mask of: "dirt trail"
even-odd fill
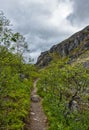
[[[34,81],[34,87],[31,93],[31,106],[30,113],[28,119],[27,123],[26,121],[26,126],[24,130],[47,130],[47,125],[48,127],[47,122],[47,118],[44,113],[42,108],[41,99],[37,94],[37,89],[36,85],[39,79],[38,79]]]

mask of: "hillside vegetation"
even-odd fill
[[[54,63],[53,63],[46,68],[47,69],[42,70],[40,79],[38,85],[38,92],[43,98],[43,104],[46,115],[47,113],[49,124],[49,130],[88,130],[89,128],[89,68],[85,69],[82,64],[72,65],[68,65],[67,63],[67,59],[62,59],[61,61]]]
[[[53,46],[52,48],[45,52],[41,53],[36,64],[38,68],[41,68],[40,73],[41,71],[40,81],[39,79],[38,88],[38,92],[43,98],[43,104],[46,115],[47,113],[49,124],[49,130],[88,130],[89,128],[89,26],[86,27],[86,28],[67,39],[59,44]]]

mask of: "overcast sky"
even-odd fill
[[[24,35],[26,38],[30,47],[31,53],[32,58],[35,58],[36,59],[40,53],[41,52],[42,52],[49,49],[52,45],[56,44],[68,37],[77,31],[83,28],[89,24],[89,0],[0,0],[0,10],[2,10],[7,18],[9,18],[13,26],[14,31],[17,31]]]

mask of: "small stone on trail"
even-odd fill
[[[31,115],[35,115],[35,113],[33,112],[30,113]]]
[[[34,118],[35,121],[40,121],[38,119]]]
[[[31,97],[31,101],[36,102],[40,102],[40,97],[38,95],[34,95],[32,96]]]

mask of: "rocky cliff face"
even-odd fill
[[[71,37],[60,43],[56,45],[55,45],[49,50],[45,52],[42,52],[40,56],[38,58],[36,65],[40,67],[44,67],[46,66],[53,60],[53,56],[51,56],[55,53],[60,57],[64,57],[69,56],[70,60],[74,60],[72,59],[76,58],[87,50],[89,49],[89,26],[87,26],[87,27],[71,36]]]

